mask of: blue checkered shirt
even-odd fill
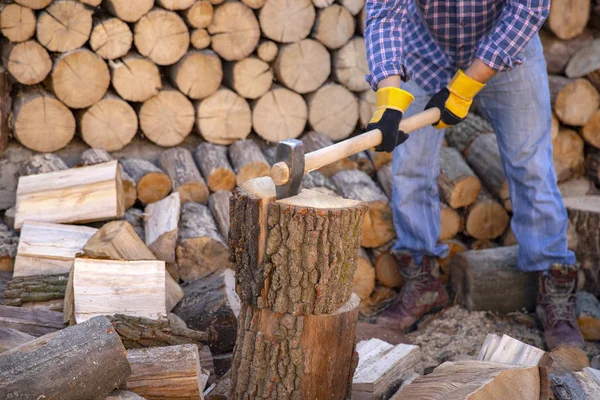
[[[465,69],[477,58],[496,71],[510,70],[522,62],[518,55],[538,31],[547,17],[550,9],[550,0],[366,0],[365,41],[370,72],[366,77],[373,90],[377,89],[378,82],[388,76],[398,75],[404,80],[411,79],[431,95],[447,85],[458,68]]]

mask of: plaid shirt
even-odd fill
[[[458,68],[465,69],[477,58],[496,71],[510,70],[522,62],[518,55],[538,31],[547,17],[550,9],[550,0],[366,0],[365,38],[370,74],[366,76],[367,81],[375,91],[379,81],[391,75],[398,75],[404,80],[411,79],[431,95],[447,85]]]

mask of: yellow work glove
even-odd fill
[[[382,132],[382,143],[375,147],[375,151],[384,152],[392,152],[396,147],[407,139],[408,135],[398,129],[405,111],[414,99],[414,96],[408,92],[396,87],[385,87],[377,90],[377,99],[376,108],[372,117],[366,128],[367,131],[378,129]]]
[[[472,104],[474,98],[485,85],[467,76],[462,70],[458,70],[449,84],[444,88],[434,95],[424,109],[426,110],[433,107],[439,108],[441,112],[441,119],[432,126],[440,129],[455,125],[461,122],[465,119]]]

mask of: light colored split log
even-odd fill
[[[168,10],[186,10],[188,9],[194,4],[195,0],[156,0],[156,3],[161,7]]]
[[[190,43],[193,48],[199,50],[205,49],[210,46],[212,40],[206,29],[194,29],[190,35]]]
[[[370,89],[360,93],[358,98],[359,106],[359,127],[364,130],[368,124],[373,116],[375,110],[377,97],[376,92]]]
[[[157,258],[154,255],[137,234],[132,225],[125,221],[113,221],[106,224],[89,238],[83,247],[85,254],[91,258],[121,260],[153,260]]]
[[[352,290],[361,300],[368,299],[375,287],[375,270],[366,251],[362,247],[359,250],[359,255],[357,261],[357,267],[353,279],[353,285]]]
[[[331,72],[331,60],[330,55],[326,48],[316,40],[309,39],[305,39],[295,43],[285,45],[280,48],[276,59],[273,65],[275,76],[280,83],[298,93],[303,94],[315,91],[325,83]]]
[[[183,284],[184,298],[172,312],[181,318],[192,329],[200,331],[208,331],[213,330],[218,332],[219,340],[210,344],[211,350],[214,354],[230,353],[234,349],[237,329],[237,320],[240,310],[240,300],[235,291],[235,274],[230,268],[223,270],[216,270],[201,276],[201,278]]]
[[[371,89],[365,78],[369,71],[366,55],[365,43],[363,38],[357,36],[351,40],[338,50],[333,52],[332,61],[332,70],[334,75],[334,79],[339,83],[343,85],[348,89],[354,92],[363,92]]]
[[[460,214],[454,209],[450,207],[444,203],[441,203],[440,218],[440,229],[439,240],[442,241],[448,240],[454,238],[462,229],[463,225],[463,221]],[[500,208],[505,212],[503,207]]]
[[[209,203],[209,208],[216,223],[223,238],[228,238],[229,234],[230,218],[230,200],[232,196],[232,191],[218,190],[210,196]]]
[[[105,18],[96,21],[89,40],[91,49],[104,59],[114,59],[125,56],[129,51],[133,42],[133,35],[128,25],[117,17]]]
[[[15,347],[17,347],[30,341],[36,338],[31,335],[21,332],[15,329],[3,327],[0,330],[0,354]]]
[[[315,131],[310,131],[301,137],[304,147],[305,153],[309,153],[334,144],[333,141],[326,136]],[[346,170],[353,170],[358,168],[357,164],[349,158],[345,158],[320,168],[318,171],[330,178],[338,172]]]
[[[118,60],[108,62],[112,72],[111,82],[116,91],[124,100],[138,102],[143,102],[158,94],[162,86],[160,71],[156,65],[151,61],[133,52]]]
[[[455,209],[465,207],[472,204],[476,201],[481,189],[481,183],[479,179],[465,161],[460,153],[457,149],[449,147],[442,147],[440,154],[440,174],[437,182],[442,199],[451,207]]]
[[[258,44],[260,36],[260,29],[258,21],[252,9],[240,2],[227,2],[216,8],[211,22],[207,29],[212,38],[212,49],[222,58],[227,61],[235,61],[243,59],[249,56],[254,51]]]
[[[214,192],[221,190],[231,191],[235,186],[235,174],[227,158],[227,152],[228,148],[226,146],[218,145],[207,142],[202,142],[196,149],[194,153],[194,158],[211,191]]]
[[[277,45],[275,42],[268,40],[262,40],[256,50],[258,57],[265,62],[269,63],[275,60],[278,54],[279,50]]]
[[[579,50],[585,47],[593,41],[593,35],[591,30],[585,29],[583,33],[569,40],[563,40],[557,37],[553,34],[545,30],[540,30],[539,34],[542,44],[547,67],[548,74],[562,74],[570,61]],[[585,74],[578,76],[566,75],[570,77],[576,77],[585,76]]]
[[[82,48],[71,52],[60,55],[56,60],[51,74],[52,78],[52,88],[57,98],[70,108],[86,108],[91,106],[100,100],[105,95],[110,84],[110,75],[106,62],[96,54],[86,49]]]
[[[482,134],[493,133],[493,129],[489,122],[476,114],[470,113],[464,121],[456,125],[451,127],[446,130],[445,138],[449,146],[456,148],[458,150],[463,154],[465,154],[472,141]]]
[[[13,277],[20,277],[36,275],[47,275],[64,274],[69,272],[76,255],[81,252],[88,240],[96,233],[98,229],[83,226],[27,221],[22,226]]]
[[[199,0],[194,3],[191,7],[185,10],[183,14],[188,25],[194,28],[207,28],[212,20],[214,12],[213,5],[207,0]]]
[[[36,28],[36,17],[34,13],[30,8],[15,4],[7,4],[2,10],[0,14],[0,29],[2,33],[9,41],[14,43],[27,41],[34,36]]]
[[[116,388],[125,383],[131,371],[121,340],[105,317],[100,316],[83,324],[65,329],[59,332],[33,340],[0,356],[0,398],[60,398],[65,400],[84,399],[102,399]],[[60,363],[55,362],[60,358]]]
[[[137,199],[136,183],[127,173],[122,167],[121,169],[121,177],[125,199],[125,208],[128,209],[133,206]],[[93,165],[113,160],[106,150],[91,148],[81,153],[80,162],[84,166]]]
[[[273,73],[269,65],[265,62],[255,57],[249,57],[239,61],[225,64],[225,83],[234,90],[241,96],[248,99],[256,99],[264,95],[271,87],[273,80]]]
[[[596,148],[600,149],[600,109],[593,114],[588,122],[582,127],[581,133],[585,141]]]
[[[21,144],[29,149],[40,152],[53,152],[66,146],[71,140],[75,133],[75,119],[71,111],[51,93],[38,87],[34,87],[30,89],[24,89],[18,93],[14,101],[14,136]]]
[[[90,147],[110,151],[117,151],[129,144],[137,132],[138,128],[138,118],[136,112],[128,103],[117,96],[109,92],[99,101],[89,108],[81,112],[79,116],[79,127],[82,138]]]
[[[47,7],[52,1],[53,0],[15,0],[15,3],[32,9],[37,10]]]
[[[134,229],[140,238],[145,238],[144,225],[144,215],[143,211],[137,208],[130,208],[124,213],[123,220],[127,221]]]
[[[220,88],[216,93],[196,103],[196,124],[202,137],[209,142],[216,144],[227,145],[232,143],[239,139],[244,139],[249,135],[252,125],[252,119],[250,107],[245,99],[229,89],[224,88]]]
[[[547,364],[550,360],[545,351],[524,343],[505,334],[501,336],[493,334],[488,334],[485,341],[480,350],[477,360],[517,365],[525,365],[534,366]]]
[[[364,340],[357,343],[356,348],[359,360],[352,381],[352,398],[359,400],[372,400],[389,397],[398,387],[415,374],[422,374],[421,354],[418,346],[403,344],[393,345],[376,338]]]
[[[0,305],[0,326],[7,328],[11,328],[30,335],[37,337],[58,331],[64,328],[62,312],[47,310],[39,310],[20,307],[16,307]]]
[[[15,229],[21,229],[25,220],[33,220],[41,222],[70,223],[80,223],[119,218],[124,214],[124,198],[120,168],[117,161],[110,162],[84,167],[29,176],[20,178],[18,182],[15,224]]]
[[[236,173],[236,179],[237,185],[254,178],[270,175],[270,167],[258,145],[251,139],[247,139],[243,140],[240,140],[229,146],[229,157]]]
[[[61,158],[52,153],[47,153],[43,154],[37,154],[32,156],[22,165],[21,172],[21,176],[26,176],[57,171],[68,169],[68,167]]]
[[[176,147],[165,150],[159,157],[159,165],[169,176],[173,183],[173,191],[179,193],[179,197],[182,204],[190,201],[205,204],[208,202],[209,192],[208,188],[195,163],[191,153],[188,149],[181,147]]]
[[[4,66],[19,83],[26,85],[32,85],[42,82],[48,75],[52,68],[52,62],[46,49],[33,39],[22,43],[16,43],[4,42],[2,50],[2,61]]]
[[[223,77],[223,72],[221,60],[213,51],[206,50],[204,51],[189,51],[185,56],[169,69],[169,76],[172,83],[184,94],[192,99],[203,99],[215,93],[220,87]]]
[[[272,393],[288,393],[291,398],[324,399],[344,399],[349,397],[356,360],[355,349],[355,336],[360,300],[355,294],[338,309],[327,315],[309,315],[295,316],[288,314],[282,315],[267,309],[260,309],[244,304],[240,313],[237,345],[233,357],[231,391],[231,400],[246,398],[264,398]],[[282,377],[278,365],[271,362],[272,357],[280,357],[281,363],[288,366]],[[271,382],[271,376],[280,376],[277,382]],[[290,352],[281,353],[280,348],[289,348]],[[266,371],[259,376],[254,375],[257,370]],[[294,382],[289,387],[285,382]],[[341,336],[335,332],[345,332]]]
[[[504,207],[493,198],[486,189],[482,188],[475,202],[466,209],[465,214],[465,232],[471,237],[482,240],[490,239],[494,239],[500,236],[505,230],[509,222],[510,218]]]
[[[592,41],[590,40],[583,46],[578,47],[575,51],[573,56],[569,59],[565,73],[568,78],[577,78],[586,76],[586,75],[595,73],[600,67],[600,59],[597,53],[600,48],[600,40],[596,39]]]
[[[92,27],[92,11],[88,9],[82,4],[78,2],[69,0],[59,0],[54,2],[38,14],[36,35],[37,41],[52,52],[66,52],[80,48],[88,41]]]
[[[537,287],[537,278],[535,274],[530,274],[518,271],[516,265],[518,246],[512,246],[484,250],[472,250],[454,255],[449,264],[451,284],[457,296],[457,301],[462,304],[470,310],[483,310],[503,313],[507,313],[524,309],[535,310]]]
[[[556,175],[559,182],[565,181],[582,172],[584,163],[584,141],[575,131],[568,129],[561,129],[556,137],[552,142],[553,148],[553,158]]]
[[[150,162],[140,159],[121,159],[120,161],[124,169],[132,178],[136,183],[137,197],[143,204],[147,204],[155,202],[165,198],[171,192],[172,182],[168,175],[163,171]]]
[[[590,341],[595,341],[600,340],[600,303],[596,297],[592,294],[584,291],[578,291],[576,297],[576,311],[577,323],[585,340]]]
[[[181,213],[176,254],[182,281],[188,281],[196,279],[209,272],[225,268],[229,265],[227,245],[220,234],[208,207],[197,203],[186,203],[181,208]]]
[[[51,275],[39,275],[23,277],[17,277],[7,282],[2,299],[3,305],[30,308],[41,310],[63,311],[64,297],[68,279],[68,273],[63,274]]]
[[[148,348],[144,349],[132,349],[127,351],[127,359],[131,367],[131,374],[128,378],[125,387],[129,390],[147,399],[202,399],[202,393],[208,379],[208,372],[203,370],[200,365],[198,347],[192,344],[185,344],[173,346]]]
[[[554,103],[554,111],[561,122],[568,125],[578,126],[582,126],[586,124],[600,105],[600,94],[588,80],[584,79],[576,79],[562,87]]]
[[[154,5],[154,0],[138,0],[134,2],[130,0],[105,0],[104,4],[110,13],[115,16],[126,22],[132,23],[136,22],[150,11]]]
[[[373,265],[375,269],[376,279],[377,283],[389,288],[397,288],[402,286],[404,281],[399,272],[398,262],[394,256],[390,252],[393,241],[391,241],[381,246],[370,250],[370,254]]]
[[[306,125],[308,116],[308,109],[305,101],[302,96],[288,89],[279,86],[275,86],[254,103],[252,109],[253,128],[257,134],[267,141],[275,143],[285,139],[296,138],[302,134]]]
[[[145,136],[151,141],[160,146],[166,147],[175,146],[181,143],[191,132],[194,126],[195,114],[194,107],[190,100],[183,94],[179,91],[164,85],[157,95],[145,101],[139,109],[138,114],[140,127]]]
[[[463,152],[466,160],[470,167],[482,181],[482,183],[501,203],[508,211],[512,211],[512,207],[508,185],[502,165],[499,148],[495,134],[482,134],[474,138],[469,145]]]
[[[309,0],[268,0],[259,12],[259,20],[263,36],[280,43],[292,43],[297,42],[307,37],[310,33],[315,21],[316,13],[314,8]]]
[[[76,323],[80,323],[98,315],[108,315],[121,314],[152,319],[166,318],[167,313],[166,309],[165,266],[163,261],[152,260],[142,261],[123,261],[76,258],[74,263],[73,270],[74,311]]]
[[[182,18],[174,12],[155,8],[139,19],[135,25],[134,30],[134,42],[136,47],[140,54],[147,57],[157,64],[162,66],[174,64],[184,56],[188,49],[190,41],[189,31]]]
[[[307,96],[308,114],[308,120],[311,127],[315,130],[327,136],[334,141],[338,141],[347,138],[354,130],[358,121],[358,102],[355,95],[339,84],[331,83],[324,85],[315,92]]]
[[[463,400],[506,399],[539,400],[548,396],[540,397],[541,387],[545,383],[538,366],[526,366],[476,361],[458,361],[456,362],[446,362],[434,369],[432,373],[418,378],[405,386],[394,395],[390,400],[414,400],[426,398],[433,400]]]
[[[352,37],[355,31],[356,23],[351,13],[344,7],[338,4],[334,4],[326,8],[319,10],[317,16],[316,21],[313,28],[312,37],[317,40],[331,50],[338,49],[345,45]]]
[[[0,222],[0,271],[7,271],[12,272],[14,268],[14,263],[17,252],[19,238],[12,229],[5,225]]]
[[[179,194],[175,192],[161,200],[147,205],[145,209],[144,217],[145,227],[145,239],[146,243],[158,259],[171,263],[175,263],[175,249],[177,241],[181,201]]]
[[[585,0],[555,0],[552,4],[547,20],[547,26],[558,38],[565,40],[571,39],[583,32],[589,20],[590,10],[590,2]]]

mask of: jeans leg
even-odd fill
[[[393,177],[392,200],[393,218],[397,238],[392,250],[403,251],[410,251],[413,255],[415,262],[421,263],[423,254],[438,257],[445,257],[447,253],[447,246],[438,243],[440,228],[440,206],[437,182],[439,171],[439,154],[445,131],[429,126],[410,133],[409,139],[395,149],[393,153],[392,170]],[[404,118],[409,117],[422,111],[430,98],[422,89],[412,82],[407,82],[401,87],[414,95],[415,99],[406,112]]]
[[[552,156],[551,129],[551,113],[546,66],[539,37],[536,35],[524,50],[522,56],[525,62],[511,71],[499,72],[488,83],[475,99],[495,130],[503,164],[503,168],[507,178],[513,207],[512,229],[519,244],[518,269],[528,272],[548,270],[553,262],[573,264],[576,256],[568,249],[566,231],[568,223],[568,217],[557,185]]]

